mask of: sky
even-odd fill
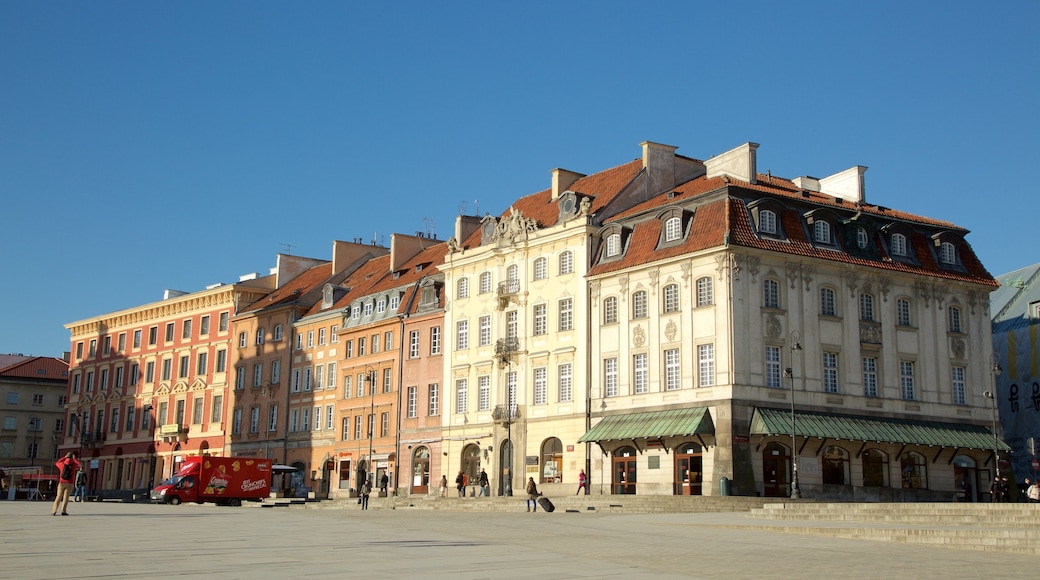
[[[823,176],[864,164],[867,202],[952,222],[972,232],[966,238],[994,276],[1039,262],[1040,191],[1031,175],[1040,156],[1040,50],[1034,23],[1040,21],[1040,2],[781,2],[769,1],[541,2],[225,2],[37,2],[0,0],[0,352],[60,357],[69,347],[68,323],[160,300],[165,289],[194,291],[253,272],[268,273],[280,252],[329,260],[335,239],[389,244],[391,233],[451,236],[457,214],[503,213],[513,199],[549,188],[554,167],[589,174],[639,158],[643,140],[677,146],[679,154],[704,160],[748,141],[758,143],[758,168],[782,177]]]

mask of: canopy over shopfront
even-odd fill
[[[944,447],[993,450],[995,442],[999,450],[1007,451],[1011,449],[1004,441],[994,438],[992,431],[981,425],[949,423],[917,420],[859,416],[800,411],[795,411],[795,430],[798,436],[825,439]],[[749,434],[767,436],[792,436],[791,410],[767,408],[755,408]]]
[[[613,415],[604,418],[579,439],[579,443],[592,442],[601,443],[607,441],[629,441],[639,439],[662,439],[666,437],[696,436],[714,433],[714,426],[706,407],[686,408]]]

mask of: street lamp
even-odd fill
[[[791,499],[801,499],[798,475],[798,457],[796,437],[795,394],[795,389],[793,371],[791,368],[786,368],[784,373],[786,377],[790,379],[791,391],[791,412],[790,410],[791,422],[792,454],[792,468]],[[796,330],[791,332],[790,336],[792,355],[792,362],[794,357],[794,353],[798,351],[803,351],[799,341],[800,337],[800,333]]]
[[[35,465],[37,438],[39,429],[38,428],[39,417],[35,415],[31,415],[29,418],[28,430],[32,432],[33,441],[32,445],[28,450],[28,454],[31,462],[29,467],[34,467]]]
[[[374,452],[373,443],[375,420],[374,407],[376,370],[366,365],[365,370],[365,376],[369,384],[371,405],[368,423],[369,452],[368,457],[368,472],[366,475],[366,481],[371,476],[374,484],[374,463],[372,457]]]
[[[996,386],[997,378],[1002,372],[999,355],[993,352],[991,369],[994,375],[994,387],[993,391],[988,390],[983,393],[983,396],[991,400],[993,446],[996,478],[1000,478],[999,453],[999,446],[997,430],[997,419]]]

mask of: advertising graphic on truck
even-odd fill
[[[153,489],[151,493],[152,501],[176,505],[182,502],[212,502],[223,505],[240,505],[242,501],[259,501],[269,496],[272,474],[272,461],[267,459],[204,456],[187,458],[179,471],[167,481]]]

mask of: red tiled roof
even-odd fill
[[[332,273],[332,263],[328,262],[310,268],[283,285],[242,310],[242,312],[251,312],[276,306],[296,300],[303,294],[319,286],[323,285],[325,281],[329,279]]]
[[[69,364],[61,359],[50,357],[32,357],[6,367],[0,370],[0,377],[17,378],[57,381],[67,381]]]

